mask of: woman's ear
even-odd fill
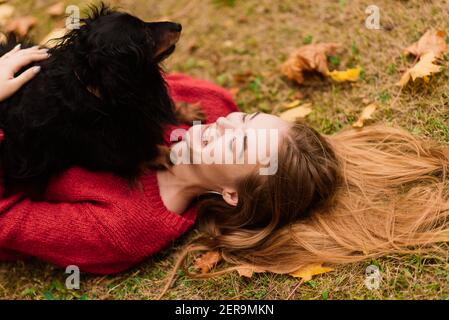
[[[232,206],[237,206],[238,202],[238,195],[236,191],[231,189],[224,189],[222,193],[223,198],[225,202]]]

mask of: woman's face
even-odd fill
[[[201,175],[201,179],[208,183],[217,191],[228,189],[235,189],[238,180],[257,170],[263,175],[275,174],[277,169],[277,157],[278,147],[282,138],[289,129],[290,124],[276,116],[263,113],[248,114],[240,112],[229,113],[226,117],[219,117],[215,123],[194,125],[187,132],[182,141],[174,146],[172,150],[177,156],[178,161],[182,158],[185,164],[194,164],[197,174]]]

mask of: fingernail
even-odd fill
[[[39,66],[37,66],[33,68],[33,70],[36,74],[37,73],[41,71],[41,67]]]
[[[16,45],[15,48],[16,50],[16,48],[20,48],[21,47],[21,43],[20,43]]]

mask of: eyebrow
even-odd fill
[[[250,120],[254,119],[256,116],[260,114],[260,112],[255,112],[257,113],[252,114],[250,118],[248,119]],[[245,122],[248,115],[249,114],[245,113],[244,114],[242,118],[242,122]]]

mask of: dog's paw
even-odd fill
[[[204,122],[206,119],[206,115],[203,110],[201,106],[200,102],[195,103],[179,102],[175,102],[175,113],[177,118],[179,122],[186,124],[192,125],[192,121],[200,121]]]

